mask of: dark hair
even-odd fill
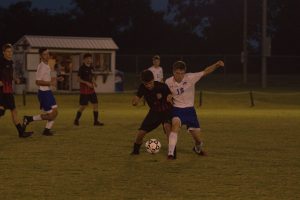
[[[149,70],[145,70],[141,72],[141,81],[146,83],[151,81],[155,79],[154,78],[153,73]]]
[[[92,57],[92,54],[90,53],[85,53],[83,57],[84,59],[90,57]]]
[[[152,59],[153,60],[160,60],[160,56],[158,55],[154,55]]]
[[[40,55],[45,51],[49,49],[45,48],[39,48],[39,53]]]
[[[7,43],[2,46],[2,51],[4,51],[9,48],[13,48],[13,46],[9,43]]]
[[[176,61],[173,65],[173,71],[179,69],[180,70],[184,70],[185,71],[186,70],[186,66],[185,62],[181,61]]]

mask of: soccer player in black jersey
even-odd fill
[[[24,128],[21,124],[18,118],[15,103],[13,92],[12,82],[14,81],[18,84],[20,80],[14,75],[13,63],[12,59],[13,53],[13,48],[11,44],[5,44],[2,48],[3,55],[4,56],[0,58],[0,118],[5,115],[5,110],[8,109],[11,111],[12,120],[16,127],[18,131],[19,137],[23,138],[31,136],[32,132],[25,132]]]
[[[88,53],[87,53],[83,56],[84,60],[82,66],[80,66],[78,73],[78,80],[80,83],[80,97],[79,102],[80,106],[76,114],[76,117],[74,121],[74,125],[78,126],[79,124],[79,120],[83,112],[87,106],[89,102],[91,102],[93,106],[94,126],[103,126],[104,124],[98,120],[98,99],[94,89],[97,85],[94,78],[92,62],[92,54]]]
[[[148,113],[142,123],[137,133],[136,139],[134,143],[133,150],[131,154],[135,155],[139,154],[140,147],[143,142],[143,139],[146,134],[156,128],[161,124],[162,124],[166,133],[168,138],[169,134],[171,130],[171,118],[172,98],[171,93],[167,85],[163,83],[154,80],[153,74],[150,70],[146,70],[141,73],[141,78],[142,84],[140,85],[135,97],[133,98],[132,103],[133,106],[137,106],[141,98],[144,97],[150,109]]]

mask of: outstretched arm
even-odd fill
[[[216,69],[220,67],[224,67],[224,62],[220,60],[219,61],[210,66],[206,67],[203,71],[204,72],[204,76],[205,76],[211,73],[216,70]]]

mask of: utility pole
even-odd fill
[[[267,0],[263,0],[262,3],[263,3],[262,8],[262,43],[262,88],[266,88],[267,86],[267,50]]]
[[[244,14],[243,31],[243,52],[241,56],[242,56],[243,68],[243,83],[246,84],[247,84],[248,78],[247,68],[248,60],[248,56],[247,39],[247,29],[248,21],[247,17],[248,13],[247,4],[247,0],[244,0]]]

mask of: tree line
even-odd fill
[[[63,12],[52,12],[47,9],[33,8],[31,1],[22,1],[12,4],[7,7],[0,7],[0,43],[15,42],[24,35],[48,35],[102,37],[112,37],[120,48],[119,53],[130,54],[151,54],[155,53],[168,54],[238,54],[242,51],[243,29],[243,0],[225,0],[168,0],[168,9],[156,11],[151,6],[151,0],[72,0],[72,6]],[[272,40],[272,53],[280,55],[299,55],[300,49],[298,36],[300,35],[300,11],[300,1],[294,0],[271,0],[268,5],[268,33]],[[248,35],[249,53],[254,54],[260,54],[261,18],[261,0],[248,0]]]

